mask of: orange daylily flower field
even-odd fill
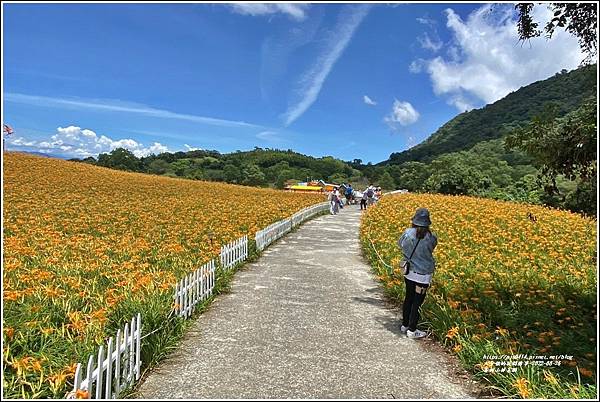
[[[596,270],[596,221],[568,212],[537,206],[470,197],[423,194],[403,194],[383,197],[377,205],[365,212],[361,222],[361,240],[363,249],[390,296],[401,303],[403,299],[404,283],[398,267],[401,255],[396,242],[418,207],[430,209],[433,230],[438,236],[439,243],[434,253],[437,268],[423,308],[423,320],[437,339],[443,342],[479,378],[496,386],[508,395],[536,398],[540,397],[575,398],[589,396],[588,384],[594,384],[597,369],[596,298],[597,275]],[[497,365],[488,355],[512,355],[557,356],[552,362],[506,365]],[[390,270],[381,261],[394,268]]]
[[[138,311],[142,313],[144,332],[152,330],[146,313],[155,305],[168,312],[175,282],[219,253],[221,245],[247,234],[252,238],[257,231],[305,207],[324,201],[324,196],[287,193],[281,191],[130,173],[61,160],[7,152],[4,156],[3,311],[4,397],[62,397],[72,384],[76,362],[85,363],[90,354]]]

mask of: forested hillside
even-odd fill
[[[559,116],[564,115],[580,106],[583,100],[596,94],[596,64],[586,66],[569,72],[563,71],[550,78],[523,87],[492,104],[460,114],[442,126],[425,141],[405,151],[391,154],[389,160],[380,164],[400,164],[407,161],[423,161],[428,162],[442,154],[469,149],[479,142],[499,138],[505,135],[519,124],[529,121],[533,117],[542,113],[546,104],[551,102],[557,104]]]
[[[236,184],[282,188],[287,181],[302,181],[314,179],[321,179],[337,183],[350,181],[357,183],[366,181],[359,170],[354,169],[347,163],[329,156],[320,158],[316,158],[291,151],[256,148],[251,151],[241,151],[225,154],[211,150],[197,150],[185,152],[165,153],[139,158],[129,151],[121,148],[106,154],[100,154],[98,158],[87,158],[82,162],[123,170],[210,181],[221,181]]]

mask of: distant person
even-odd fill
[[[352,201],[353,197],[353,193],[354,191],[351,185],[349,184],[345,191],[346,203],[348,205],[350,205]]]
[[[344,199],[341,192],[340,191],[339,187],[336,187],[336,192],[338,205],[340,209],[343,209],[344,205],[343,199],[344,201]]]
[[[367,194],[366,189],[361,195],[360,205],[360,209],[363,210],[363,209],[366,210],[367,208],[368,197]]]
[[[365,191],[365,192],[367,196],[367,204],[370,206],[374,204],[375,200],[375,189],[371,183],[368,188]]]
[[[340,201],[339,192],[337,188],[338,187],[335,187],[330,194],[329,200],[330,202],[330,212],[332,215],[336,215],[339,211]]]
[[[403,272],[406,288],[406,295],[403,305],[402,324],[400,329],[402,333],[406,333],[408,338],[422,338],[427,334],[417,329],[417,325],[419,318],[419,310],[425,298],[427,289],[430,285],[435,266],[435,261],[432,254],[437,244],[437,237],[428,229],[431,223],[429,211],[425,208],[418,208],[412,219],[412,227],[406,229],[397,242],[403,254],[403,263],[406,262],[408,272]]]
[[[328,200],[330,204],[330,213],[333,215],[337,214],[338,210],[337,201],[337,197],[334,190],[333,190],[329,193],[328,198]]]

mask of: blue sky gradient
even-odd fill
[[[41,152],[64,157],[93,156],[124,145],[139,155],[200,148],[228,152],[259,147],[290,149],[318,157],[330,155],[349,161],[356,158],[376,163],[423,140],[458,113],[488,104],[529,83],[547,78],[563,68],[574,69],[583,58],[574,37],[559,32],[550,42],[540,38],[523,47],[516,42],[515,13],[511,5],[457,4],[121,4],[3,4],[3,118],[16,132],[6,139],[6,149]],[[541,5],[535,15],[545,18],[549,12]]]

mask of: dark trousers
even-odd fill
[[[367,201],[363,199],[361,199],[360,204],[360,209],[367,209]]]
[[[403,306],[403,314],[402,325],[408,328],[413,333],[416,329],[419,318],[419,309],[423,303],[426,294],[426,290],[430,286],[425,284],[420,284],[405,278],[406,290],[406,294]]]

